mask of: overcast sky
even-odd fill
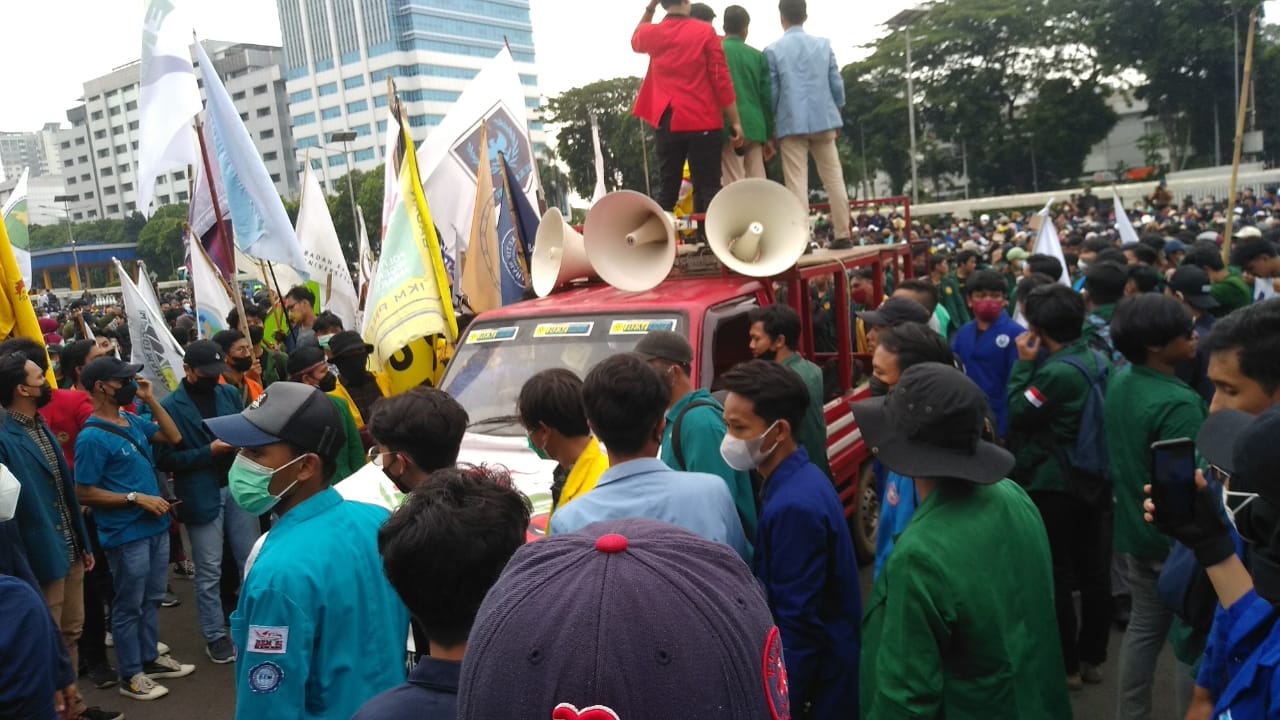
[[[11,24],[0,47],[0,131],[34,131],[47,122],[66,123],[66,110],[76,105],[84,82],[139,58],[143,0],[11,0],[7,15]],[[645,57],[631,52],[628,40],[644,9],[645,0],[530,0],[540,89],[547,96],[601,79],[645,72]],[[859,48],[885,31],[880,25],[899,10],[913,5],[915,0],[884,0],[875,3],[840,0],[811,0],[809,31],[832,38],[841,65],[865,55]],[[181,3],[201,38],[269,44],[281,43],[275,0],[174,0]],[[781,35],[776,0],[717,0],[710,3],[718,12],[735,1],[750,12],[753,19],[749,42],[759,48]]]

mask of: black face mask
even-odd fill
[[[263,327],[259,326],[249,327],[249,335],[251,343],[254,347],[261,345],[265,336],[265,331]]]
[[[48,405],[51,402],[53,387],[46,382],[41,387],[40,393],[36,399],[36,404],[38,408],[42,408]]]
[[[869,385],[872,396],[877,397],[887,395],[891,387],[877,378],[873,375],[869,381]]]
[[[253,357],[239,357],[230,359],[229,366],[234,370],[241,373],[248,372],[252,367],[253,361]]]
[[[114,402],[119,406],[123,407],[128,405],[133,402],[136,397],[138,389],[137,385],[132,381],[130,381],[118,389],[114,392],[113,397]]]
[[[205,394],[212,392],[215,387],[219,384],[220,376],[214,376],[210,377],[202,376],[197,376],[194,382],[188,382],[189,386],[194,390],[200,393]]]
[[[326,393],[334,391],[336,389],[337,377],[331,372],[319,381],[318,386],[319,389]]]
[[[353,381],[358,384],[364,377],[366,373],[367,360],[365,356],[359,356],[335,358],[332,362],[337,368],[339,373],[344,380],[344,382]]]
[[[1250,544],[1249,569],[1257,594],[1264,599],[1274,604],[1280,603],[1280,509],[1260,496],[1237,511],[1234,517],[1238,533]]]

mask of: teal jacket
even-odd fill
[[[231,618],[231,637],[239,651],[236,663],[236,716],[239,720],[325,718],[348,720],[366,700],[405,681],[405,645],[409,632],[409,614],[384,575],[377,547],[377,531],[390,515],[385,508],[345,500],[330,487],[289,510],[274,524],[244,582],[237,608]]]
[[[823,398],[824,390],[824,380],[821,368],[804,358],[798,353],[794,353],[780,363],[795,371],[804,382],[809,392],[810,402],[800,428],[796,435],[801,444],[807,451],[810,461],[820,469],[830,478],[832,474],[829,462],[827,448],[828,431],[825,419]]]
[[[667,411],[660,458],[669,467],[676,470],[708,473],[721,477],[726,483],[743,523],[744,532],[749,541],[754,540],[758,522],[754,491],[749,473],[734,470],[723,459],[720,448],[727,431],[723,418],[723,409],[707,389],[697,389],[682,398]],[[694,402],[709,402],[713,405],[695,407],[687,412],[681,420],[681,453],[685,462],[683,466],[677,461],[672,436],[676,419]]]
[[[20,482],[21,488],[15,517],[32,570],[40,583],[45,584],[66,578],[72,561],[64,537],[61,516],[55,504],[58,493],[73,519],[73,531],[81,549],[90,550],[89,537],[74,488],[73,479],[60,446],[43,419],[37,415],[37,421],[53,447],[63,482],[61,488],[54,489],[53,472],[44,455],[23,428],[9,417],[7,412],[0,411],[0,460]]]
[[[177,445],[162,443],[153,444],[157,469],[174,473],[174,492],[182,502],[176,506],[179,521],[192,524],[204,524],[216,519],[222,507],[220,488],[225,485],[224,471],[216,467],[209,445],[215,437],[204,427],[204,419],[188,392],[185,382],[180,382],[178,388],[161,400],[161,405],[171,417],[181,433],[183,441]],[[214,388],[216,416],[239,414],[244,409],[239,394],[231,385],[221,384]]]

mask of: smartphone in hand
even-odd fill
[[[1196,489],[1195,484],[1195,450],[1194,441],[1188,437],[1155,442],[1150,446],[1153,458],[1151,485],[1151,495],[1157,513],[1164,522],[1179,524],[1190,520],[1193,516]]]

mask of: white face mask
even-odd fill
[[[731,468],[738,471],[749,471],[759,466],[778,446],[777,442],[767,450],[762,450],[762,446],[765,436],[777,425],[777,420],[760,436],[750,440],[744,440],[726,434],[722,442],[720,450],[722,457]]]
[[[21,489],[21,484],[5,465],[0,465],[0,523],[14,518]]]

